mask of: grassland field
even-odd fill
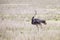
[[[8,14],[0,14],[0,40],[60,40],[60,14],[50,14],[46,13],[48,14],[38,14],[37,13],[36,18],[43,19],[45,19],[47,23],[47,25],[44,25],[42,24],[43,29],[40,28],[40,25],[39,28],[39,32],[36,26],[31,24],[31,19],[34,14],[14,14],[16,15]]]

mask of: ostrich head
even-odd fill
[[[34,19],[35,15],[36,17],[37,12],[38,11],[34,10],[35,13],[33,17],[31,18]]]
[[[33,24],[34,18],[36,16],[37,12],[38,11],[34,10],[35,13],[33,17],[32,18],[31,24],[32,22]]]

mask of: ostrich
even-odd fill
[[[31,24],[36,25],[36,26],[38,29],[39,30],[38,24],[39,25],[40,25],[42,29],[42,24],[41,23],[45,24],[46,25],[47,24],[45,20],[37,19],[39,18],[33,18],[36,16],[37,12],[35,9],[35,14],[32,18],[31,20]]]

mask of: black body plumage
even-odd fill
[[[35,25],[38,24],[42,24],[40,23],[46,24],[46,21],[45,20],[41,20],[36,18],[35,19],[33,15],[31,23]]]

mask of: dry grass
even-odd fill
[[[0,40],[60,40],[60,20],[59,22],[60,18],[59,19],[60,15],[56,14],[58,15],[53,15],[49,14],[47,15],[46,13],[44,17],[44,14],[40,15],[37,15],[37,18],[42,18],[47,20],[47,25],[43,25],[43,27],[42,25],[43,29],[41,29],[38,31],[35,25],[33,25],[29,22],[31,22],[31,17],[34,15],[28,15],[30,14],[24,15],[23,14],[17,15],[7,15],[3,14],[5,15],[1,14],[0,15]],[[51,16],[53,17],[50,17]],[[56,19],[57,19],[57,20],[56,21]]]

